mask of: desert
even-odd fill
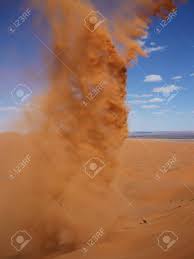
[[[194,149],[193,70],[193,14],[194,6],[191,1],[165,0],[122,0],[118,1],[86,0],[47,0],[43,2],[39,0],[14,0],[10,2],[2,0],[0,12],[0,26],[2,30],[0,73],[0,145],[1,149],[0,162],[1,197],[0,216],[0,259],[77,259],[81,258],[98,259],[148,259],[152,258],[191,259],[194,253],[193,243],[194,165],[193,153]]]

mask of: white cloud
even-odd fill
[[[143,36],[145,37],[141,37],[138,41],[137,39],[137,42],[143,49],[147,54],[149,54],[153,52],[160,52],[165,50],[166,48],[167,50],[167,46],[162,46],[158,45],[158,47],[156,43],[152,41],[151,43],[150,41],[150,46],[146,46],[146,41],[148,38],[148,36]]]
[[[149,34],[147,33],[142,37],[141,38],[145,40],[148,39]]]
[[[164,101],[162,98],[153,98],[149,100],[149,103],[160,103]]]
[[[194,75],[194,73],[191,73],[190,76],[193,77]]]
[[[151,42],[150,44],[151,46],[155,46],[157,44],[155,42]]]
[[[147,75],[144,80],[144,82],[158,82],[162,81],[162,77],[160,75],[156,75],[152,74],[153,75]]]
[[[155,93],[160,93],[167,96],[174,92],[178,91],[182,89],[183,88],[175,85],[167,85],[169,86],[158,87],[154,88],[153,91]]]
[[[163,51],[168,47],[166,46],[153,46],[151,47],[146,47],[145,50],[148,54],[153,53],[151,52]]]
[[[131,104],[143,104],[147,103],[146,100],[129,100],[128,103]]]
[[[138,38],[137,42],[143,49],[144,45],[145,47],[146,41],[148,38],[148,33],[146,34],[139,39]]]
[[[128,103],[131,104],[138,104],[136,105],[140,104],[144,104],[155,103],[159,103],[163,102],[163,99],[161,98],[151,98],[153,99],[141,100],[132,100],[130,101],[129,99]]]
[[[141,97],[145,98],[150,97],[154,96],[152,95],[154,94],[142,94]]]
[[[143,40],[137,40],[137,43],[142,47],[146,46],[145,45],[145,41]]]
[[[179,80],[183,78],[182,76],[175,76],[171,78],[174,80]]]
[[[138,40],[137,41],[137,42],[143,49],[144,45],[145,47],[146,41],[148,38],[148,33],[146,34]]]
[[[127,98],[131,98],[129,97],[134,98],[146,98],[151,97],[154,95],[152,94],[127,94]]]
[[[143,109],[156,109],[161,107],[157,105],[156,105],[144,105],[140,107]]]

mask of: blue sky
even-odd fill
[[[129,106],[132,112],[129,116],[129,128],[134,131],[189,130],[194,130],[194,28],[194,3],[191,0],[187,5],[183,5],[177,9],[177,14],[169,17],[169,23],[164,25],[161,20],[155,20],[151,26],[147,38],[141,39],[142,47],[150,53],[148,58],[140,57],[135,65],[128,70],[128,80],[127,84],[128,94],[126,102]],[[41,52],[46,49],[34,35],[34,30],[32,25],[36,20],[36,14],[33,10],[27,18],[15,30],[13,34],[8,31],[9,26],[31,6],[27,5],[21,5],[21,0],[14,0],[10,1],[2,0],[0,12],[0,27],[1,31],[0,46],[1,51],[0,68],[0,130],[15,130],[9,127],[9,122],[18,117],[20,114],[19,110],[13,99],[12,93],[15,87],[19,84],[29,87],[32,91],[32,95],[37,95],[46,89],[47,85],[46,77],[48,64],[43,63]],[[45,32],[37,31],[37,26],[35,33],[41,37],[44,41],[48,42],[48,38]],[[53,56],[48,50],[47,58]],[[159,33],[155,30],[158,28],[163,30]]]
[[[128,95],[127,102],[131,108],[132,113],[129,117],[129,127],[134,131],[146,131],[171,130],[175,131],[180,130],[194,130],[194,40],[194,4],[191,0],[187,5],[183,5],[177,9],[177,15],[174,15],[164,27],[160,26],[161,21],[155,21],[150,28],[148,38],[143,40],[142,44],[149,53],[149,58],[139,58],[138,64],[128,71]],[[163,28],[159,35],[156,31],[157,28]]]

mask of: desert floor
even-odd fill
[[[111,188],[114,195],[106,199],[102,196],[98,205],[106,216],[101,217],[97,215],[96,223],[96,231],[91,232],[92,239],[86,238],[84,243],[71,252],[65,253],[63,249],[58,252],[52,252],[48,256],[40,258],[53,259],[78,259],[82,258],[97,259],[138,259],[163,258],[178,259],[182,258],[189,259],[193,259],[194,251],[194,237],[193,233],[194,229],[194,142],[179,141],[137,140],[125,140],[118,158],[121,163],[122,172],[119,172]],[[2,232],[14,231],[11,226],[13,219],[22,224],[20,213],[15,201],[18,191],[13,191],[14,185],[19,185],[21,180],[21,188],[23,188],[27,197],[29,186],[25,186],[25,174],[10,185],[9,190],[14,194],[8,195],[8,185],[2,184],[1,191],[2,202],[1,207],[1,214]],[[5,135],[5,138],[1,138],[2,155],[1,158],[1,169],[5,172],[16,163],[10,161],[17,159],[8,154],[14,153],[17,157],[18,144],[15,136],[10,136]],[[74,205],[77,208],[75,221],[81,221],[85,216],[84,224],[90,224],[90,219],[87,215],[87,210],[79,211],[79,203]],[[22,253],[17,256],[3,257],[2,258],[26,259],[31,258]],[[5,239],[1,233],[1,250],[9,243],[9,239]],[[18,153],[26,153],[26,145],[25,141],[20,144],[20,150]],[[26,210],[32,206],[32,202],[27,202]],[[3,210],[3,206],[8,204],[9,209]],[[80,202],[84,202],[80,196],[78,195]],[[99,233],[99,228],[104,230]],[[166,231],[171,231],[167,236]],[[38,214],[37,210],[33,216]],[[92,209],[95,210],[95,203]],[[24,204],[20,204],[21,209]],[[9,143],[8,144],[7,140],[9,136]],[[10,229],[7,230],[8,224]],[[163,236],[159,235],[164,232]]]
[[[115,206],[115,220],[112,220],[107,231],[92,247],[88,247],[85,253],[80,250],[64,255],[57,256],[56,259],[76,259],[80,258],[101,259],[132,259],[140,258],[144,259],[157,258],[169,258],[173,259],[186,258],[188,259],[193,258],[194,250],[193,242],[194,238],[193,232],[194,230],[194,142],[186,142],[147,140],[125,140],[120,157],[124,170],[123,175],[119,178],[120,183],[118,192],[126,205],[125,209],[121,210]],[[158,240],[159,235],[166,231],[173,231],[172,239],[169,243],[169,247],[164,243],[165,239]],[[167,165],[169,160],[173,156],[175,157],[174,162],[170,163],[170,166]],[[165,165],[166,171],[159,171]],[[170,242],[175,238],[175,242]],[[155,176],[159,173],[159,177]],[[159,246],[159,242],[163,249]],[[54,256],[48,258],[55,258]]]

